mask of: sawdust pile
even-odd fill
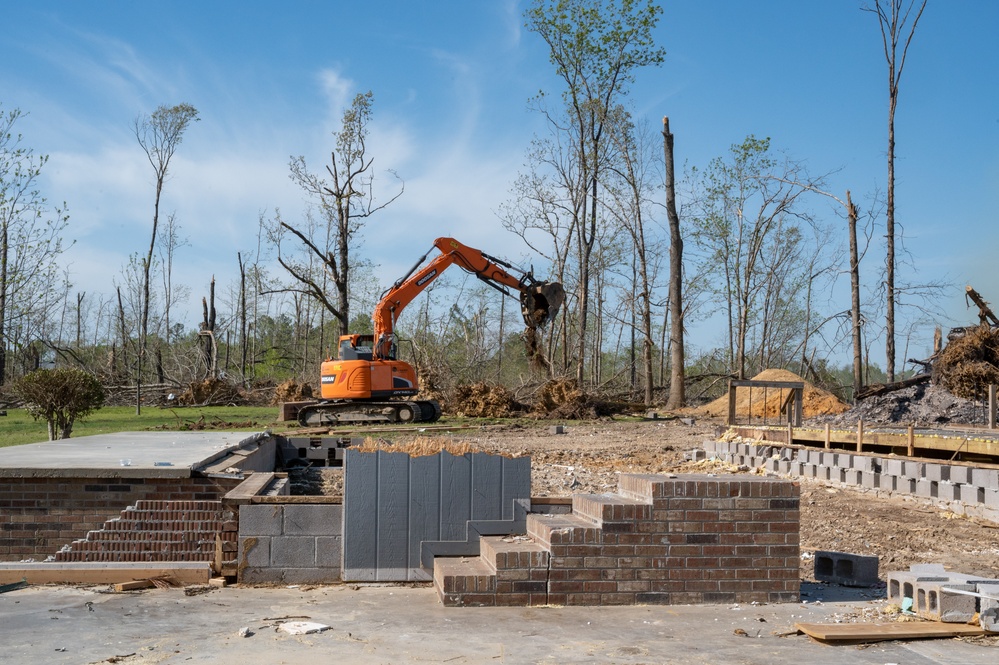
[[[753,380],[766,381],[785,381],[804,382],[803,401],[803,417],[807,418],[825,415],[832,415],[846,412],[850,407],[831,393],[813,385],[792,372],[780,369],[768,369],[753,377]],[[752,389],[740,387],[736,389],[736,412],[738,416],[771,419],[778,421],[781,417],[780,408],[790,391],[771,388],[766,389],[758,388]],[[708,417],[727,417],[728,413],[728,393],[701,407],[693,409],[693,414]]]
[[[289,379],[276,386],[274,390],[274,395],[271,402],[272,405],[279,405],[285,402],[292,402],[309,400],[313,398],[313,391],[311,386],[305,383],[299,384],[293,379]]]
[[[467,442],[421,436],[407,442],[394,443],[369,437],[360,445],[355,448],[360,452],[374,452],[379,451],[408,453],[411,457],[431,456],[445,451],[457,456],[477,451]]]
[[[537,417],[578,420],[596,419],[610,414],[612,410],[607,404],[583,392],[574,379],[558,379],[546,382],[537,392],[532,414]]]
[[[201,381],[191,383],[184,392],[179,395],[178,402],[183,405],[190,406],[223,405],[243,405],[246,400],[245,396],[238,386],[217,378],[207,378]]]
[[[524,409],[515,399],[512,393],[502,385],[481,382],[473,384],[457,386],[453,399],[449,403],[449,411],[459,416],[466,417],[509,417]]]
[[[987,396],[989,384],[999,384],[999,330],[986,326],[979,326],[968,330],[964,335],[952,339],[943,350],[939,358],[933,365],[933,379],[953,394],[966,399],[982,399]]]

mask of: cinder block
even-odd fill
[[[862,555],[831,551],[815,551],[814,556],[814,576],[817,581],[829,582],[846,586],[861,587],[870,587],[878,584],[878,556]]]
[[[988,489],[999,489],[999,469],[972,468],[972,484]]]
[[[865,488],[874,489],[880,488],[881,474],[873,471],[860,471],[860,485]]]
[[[302,505],[290,504],[284,506],[284,519],[283,534],[294,536],[304,535],[321,536],[330,536],[342,534],[342,524],[343,518],[342,505],[332,504],[306,504]]]
[[[980,598],[980,626],[985,630],[994,631],[999,631],[999,583],[977,584],[977,592],[986,596],[990,596],[990,598]]]
[[[684,459],[688,461],[698,461],[703,460],[707,458],[707,452],[702,449],[692,449],[685,452]]]
[[[886,474],[898,477],[904,476],[904,460],[894,459],[888,459],[883,466],[883,470]]]
[[[844,482],[850,485],[861,485],[863,472],[852,468],[850,469],[841,469],[841,476]]]
[[[238,545],[238,560],[241,567],[246,567],[262,568],[270,566],[270,551],[271,537],[261,537],[251,536],[249,537],[240,537]]]
[[[949,592],[948,589],[973,592],[977,589],[975,584],[957,584],[950,581],[921,581],[916,583],[916,598],[914,602],[917,614],[929,620],[956,623],[966,623],[974,617],[976,610],[976,597]]]
[[[964,503],[973,505],[982,503],[984,502],[985,490],[974,485],[966,484],[957,485],[959,494],[959,500]]]
[[[296,568],[316,568],[316,538],[312,536],[298,536],[294,537],[284,536],[279,538],[274,538],[271,543],[271,559],[270,564],[277,567]]]
[[[984,489],[983,492],[984,495],[983,502],[985,506],[991,509],[999,509],[999,490],[991,489]]]
[[[560,435],[565,433],[564,426],[560,425],[554,425],[549,427],[549,433],[555,435]]]
[[[780,459],[787,461],[793,461],[797,459],[797,450],[793,448],[787,447],[782,447],[780,450]]]
[[[777,472],[783,474],[790,474],[791,470],[791,462],[787,460],[777,460]]]
[[[962,484],[970,484],[972,479],[972,467],[959,465],[951,465],[949,469],[949,480],[952,482]]]
[[[932,481],[950,481],[950,467],[951,466],[933,463],[924,463],[922,466],[921,473],[922,477]]]
[[[916,494],[916,479],[903,476],[897,476],[895,484],[896,486],[895,491],[901,493],[912,494]]]
[[[837,453],[835,457],[835,466],[845,469],[853,468],[853,459],[854,455],[847,453]]]
[[[808,478],[817,478],[817,471],[818,467],[814,464],[807,463],[801,465],[801,475]]]
[[[342,540],[338,535],[333,537],[316,537],[316,566],[320,568],[340,569],[342,564]]]
[[[956,501],[960,500],[960,496],[959,489],[961,486],[945,481],[940,481],[937,485],[937,498],[947,501]]]
[[[915,494],[920,497],[929,498],[936,498],[938,494],[937,482],[919,478],[915,483]]]
[[[854,455],[852,458],[852,468],[862,471],[869,472],[879,472],[881,469],[880,461],[876,458],[864,455]]]
[[[276,536],[282,534],[283,522],[283,505],[244,505],[239,507],[239,530],[240,536]]]
[[[874,474],[877,479],[877,485],[880,489],[893,492],[896,491],[897,476],[894,476],[883,472],[881,473]]]
[[[917,570],[918,566],[911,566],[910,571],[897,571],[889,572],[887,576],[887,593],[889,602],[900,606],[906,598],[911,600],[915,606],[916,596],[916,586],[919,581],[933,581],[946,582],[948,578],[942,566],[931,564],[934,568],[930,570]]]

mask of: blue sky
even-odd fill
[[[543,42],[523,27],[524,1],[290,2],[281,7],[264,2],[58,2],[6,3],[0,43],[0,102],[31,114],[19,125],[27,144],[50,157],[41,186],[50,201],[67,201],[71,218],[70,270],[79,290],[110,292],[112,275],[148,242],[153,194],[152,173],[130,130],[133,120],[163,104],[192,103],[203,119],[189,129],[173,165],[162,206],[175,213],[191,243],[178,258],[178,279],[200,296],[214,272],[222,284],[236,273],[236,253],[255,250],[257,215],[278,209],[292,221],[304,210],[302,195],[288,178],[288,157],[303,154],[314,170],[326,163],[332,144],[330,134],[353,95],[370,89],[374,95],[370,148],[377,170],[393,169],[405,182],[405,195],[370,222],[365,251],[391,281],[439,236],[451,235],[487,251],[519,261],[525,248],[499,224],[497,213],[522,165],[529,140],[544,127],[526,103],[539,89],[558,90]],[[886,180],[887,73],[877,22],[856,0],[690,1],[666,1],[656,37],[668,53],[662,68],[640,71],[629,99],[634,113],[656,126],[668,114],[676,140],[677,161],[703,166],[752,132],[830,176],[828,187],[841,196],[848,187],[862,208]],[[943,305],[960,323],[973,320],[961,295],[967,282],[999,305],[996,212],[999,202],[999,51],[992,45],[999,22],[999,3],[986,0],[930,1],[908,56],[897,118],[897,209],[920,280],[947,279],[956,286]],[[871,276],[882,258],[875,249],[862,269]],[[815,210],[831,222],[836,220],[828,203],[815,201]]]

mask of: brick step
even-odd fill
[[[186,510],[217,511],[221,510],[221,501],[197,500],[138,500],[132,508],[136,510]]]
[[[113,518],[119,521],[163,521],[167,522],[176,521],[217,521],[222,519],[221,511],[170,511],[166,510],[150,511],[141,511],[126,509],[120,513],[119,517]]]
[[[197,552],[171,553],[167,554],[154,552],[61,552],[56,555],[55,562],[182,562],[192,561],[199,562],[212,562],[212,556],[205,553]]]
[[[595,543],[600,541],[600,528],[593,520],[574,514],[531,514],[527,515],[527,535],[534,539],[538,544],[545,548],[550,548],[552,544],[579,543]]]
[[[479,557],[472,558],[458,557],[439,557],[434,559],[434,586],[444,605],[451,606],[494,606],[496,602],[496,576],[487,563]]]
[[[547,550],[536,542],[529,540],[513,539],[496,536],[485,536],[480,539],[480,558],[493,574],[500,573],[513,569],[517,570],[548,567],[549,555]],[[499,575],[502,580],[504,575]]]
[[[652,511],[652,506],[650,501],[614,494],[606,493],[604,494],[577,494],[572,496],[572,510],[574,514],[591,519],[600,524],[608,522],[622,522],[640,520],[650,520]]]
[[[152,540],[139,542],[91,541],[79,541],[72,543],[70,550],[75,551],[160,551],[164,552],[173,551],[214,551],[215,544],[214,539],[205,539],[197,542],[168,542]]]
[[[174,520],[162,521],[152,520],[148,521],[130,520],[120,520],[116,519],[105,522],[103,529],[109,531],[196,531],[213,532],[222,530],[222,520],[208,521],[200,520],[196,521]]]
[[[168,542],[188,542],[208,538],[214,538],[216,531],[162,531],[152,532],[136,530],[100,530],[89,532],[83,540],[94,542],[105,542],[109,541],[120,542],[138,542],[152,540]]]

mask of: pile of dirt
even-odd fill
[[[803,382],[803,417],[810,418],[818,416],[840,414],[851,408],[830,392],[818,388],[792,372],[780,369],[768,369],[753,377],[752,380],[769,381]],[[754,388],[738,387],[736,391],[736,416],[778,420],[781,418],[780,409],[789,394],[789,389],[763,388]],[[701,407],[692,409],[692,414],[707,417],[728,417],[728,395],[727,394]]]
[[[508,389],[501,385],[482,382],[474,384],[458,386],[454,396],[448,405],[450,413],[464,417],[508,417],[524,409]]]
[[[305,383],[301,384],[297,383],[294,379],[290,379],[279,384],[274,390],[274,395],[270,405],[278,405],[285,402],[291,402],[304,401],[313,399],[313,391],[310,385]]]
[[[988,393],[988,386],[999,384],[999,330],[988,326],[979,326],[968,330],[962,335],[951,339],[936,361],[933,365],[933,378],[955,396],[967,399],[984,399]]]
[[[942,386],[923,383],[881,395],[869,397],[859,401],[853,408],[838,415],[816,418],[814,422],[854,428],[859,420],[872,424],[914,424],[918,426],[948,424],[984,424],[986,416],[984,406],[954,395]]]
[[[223,405],[242,405],[245,401],[245,397],[239,387],[221,379],[213,378],[207,378],[201,381],[191,383],[185,391],[179,395],[178,401],[181,405],[190,406]]]
[[[558,419],[580,420],[595,419],[612,414],[612,410],[607,404],[583,392],[574,379],[557,379],[546,382],[536,394],[532,414],[539,417]]]

